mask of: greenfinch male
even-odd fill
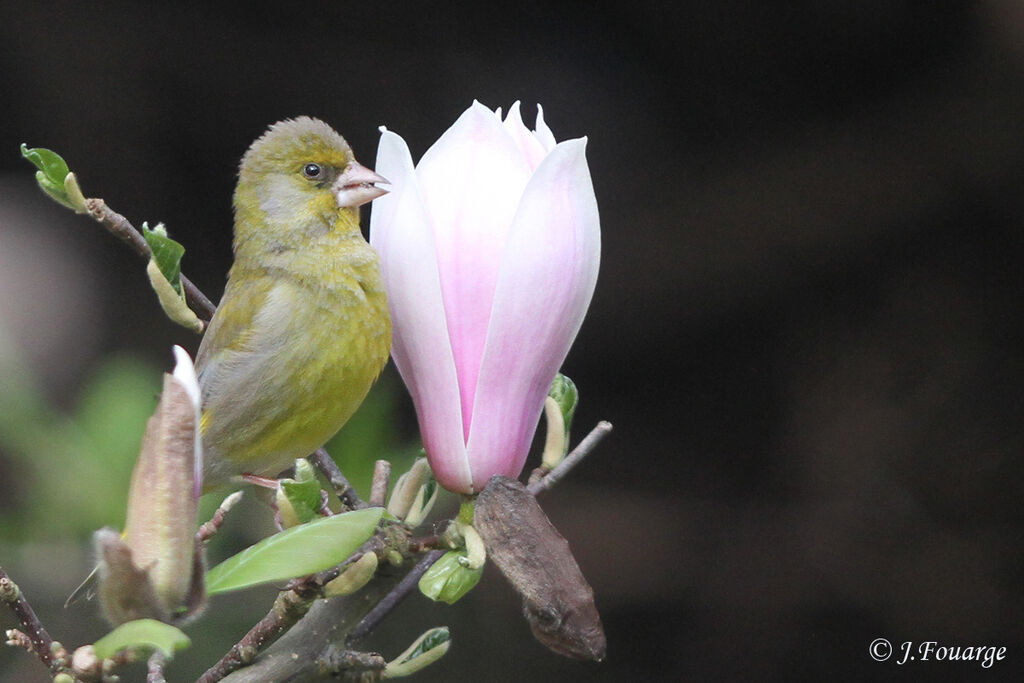
[[[224,294],[201,343],[195,362],[202,394],[201,432],[204,449],[204,488],[210,490],[242,474],[273,476],[323,445],[355,412],[388,359],[392,327],[376,254],[359,232],[359,206],[387,192],[374,184],[388,181],[357,163],[347,142],[324,122],[306,116],[274,123],[248,150],[241,161],[234,201],[234,260]]]

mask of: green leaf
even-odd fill
[[[575,411],[578,405],[579,397],[578,389],[572,380],[559,372],[555,378],[549,390],[549,396],[555,400],[561,411],[564,422],[566,453],[569,443],[569,432]]]
[[[27,144],[21,143],[21,154],[37,167],[47,182],[62,188],[65,178],[70,171],[66,163],[60,155],[48,149],[42,148],[27,148]]]
[[[96,656],[102,659],[108,659],[121,650],[140,648],[159,651],[167,658],[173,657],[174,653],[189,646],[191,640],[182,631],[171,625],[152,619],[142,619],[122,624],[93,644]]]
[[[383,508],[367,508],[317,520],[285,530],[267,538],[226,560],[206,573],[206,592],[211,595],[264,583],[285,580],[314,573],[328,568],[346,559],[364,542],[372,536],[383,514]]]
[[[21,149],[22,156],[31,162],[37,167],[36,180],[42,190],[57,202],[71,209],[78,211],[85,208],[79,206],[69,197],[65,182],[70,173],[68,166],[61,156],[48,149],[42,148],[29,148],[22,142]],[[73,182],[73,185],[77,192],[77,183]]]
[[[387,664],[382,677],[388,679],[408,676],[421,670],[441,658],[449,650],[451,639],[449,629],[445,627],[436,627],[423,634],[404,652],[392,661]]]
[[[437,499],[440,488],[433,476],[432,471],[430,477],[426,483],[419,489],[411,507],[405,517],[404,521],[410,528],[414,528],[423,522],[430,512]]]
[[[285,526],[290,527],[309,522],[319,517],[319,512],[321,504],[321,486],[308,459],[302,458],[295,463],[295,478],[283,479],[279,481],[279,488],[276,495],[278,508]]]
[[[414,645],[411,652],[399,658],[399,663],[405,663],[417,658],[434,649],[443,644],[450,642],[450,633],[448,627],[437,627],[425,633]]]
[[[179,296],[182,295],[180,272],[181,260],[185,252],[183,245],[169,238],[165,229],[162,224],[158,224],[154,229],[150,229],[147,224],[143,223],[141,231],[152,252],[152,257],[161,273]]]
[[[181,244],[169,238],[163,225],[159,224],[151,230],[147,224],[143,223],[141,232],[151,250],[151,257],[146,269],[147,275],[163,309],[171,320],[197,333],[204,329],[204,324],[188,306],[182,289],[180,268],[185,249]]]
[[[483,567],[474,568],[466,567],[462,563],[468,560],[468,554],[464,549],[446,552],[421,578],[418,585],[421,592],[427,597],[433,600],[453,604],[471,590],[479,581],[483,572]]]

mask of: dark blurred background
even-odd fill
[[[101,196],[135,223],[163,221],[187,249],[183,270],[217,299],[230,263],[230,199],[237,160],[269,123],[298,113],[324,117],[348,138],[362,162],[372,166],[380,124],[402,134],[417,159],[475,98],[493,108],[521,99],[528,124],[539,101],[558,140],[589,135],[588,156],[602,217],[603,263],[594,303],[565,368],[582,389],[576,436],[602,418],[616,424],[611,437],[542,504],[571,544],[595,590],[609,640],[608,661],[598,665],[561,660],[533,641],[514,595],[495,571],[454,608],[411,597],[368,644],[393,657],[424,627],[449,623],[455,638],[450,653],[418,680],[886,680],[894,677],[1011,680],[1024,671],[1024,510],[1021,503],[1024,437],[1024,276],[1024,4],[1008,1],[930,3],[887,0],[664,2],[634,1],[482,8],[479,3],[269,3],[243,9],[223,3],[203,9],[148,2],[68,3],[4,2],[0,15],[0,561],[27,590],[54,635],[75,646],[105,631],[89,606],[63,611],[59,605],[88,569],[88,533],[102,524],[120,526],[128,470],[174,342],[195,350],[199,340],[162,317],[138,259],[94,224],[53,204],[39,192],[17,144],[54,148],[65,156],[88,196]],[[236,616],[232,599],[216,600],[189,650],[167,670],[171,680],[189,680],[227,648],[270,603],[270,593],[253,593],[248,615]],[[351,439],[409,455],[416,434],[410,401],[390,368]],[[987,671],[973,662],[876,663],[867,646],[876,639],[1007,647],[1006,659]],[[0,649],[0,682],[47,680],[40,665],[22,652]]]

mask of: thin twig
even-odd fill
[[[329,495],[326,490],[321,489],[320,494],[320,505],[318,511],[319,516],[329,517],[334,515],[334,513],[329,506]]]
[[[352,630],[346,639],[346,645],[352,646],[365,637],[410,593],[424,573],[444,554],[445,550],[432,550],[424,555],[414,568],[381,600],[366,615]]]
[[[319,469],[344,505],[350,509],[359,509],[365,507],[365,505],[354,488],[345,477],[335,462],[324,448],[320,448],[309,457],[310,462]]]
[[[166,661],[164,655],[159,652],[154,652],[148,660],[147,683],[166,683],[164,672],[164,668]]]
[[[375,464],[369,501],[369,505],[373,507],[383,507],[385,503],[390,480],[391,464],[386,460],[377,460]]]
[[[67,668],[63,657],[59,657],[55,651],[54,642],[17,585],[0,566],[0,599],[7,604],[21,625],[21,633],[27,637],[31,645],[31,650],[50,671],[55,674]],[[19,637],[19,644],[25,644]]]
[[[409,548],[411,553],[420,553],[440,547],[446,547],[447,543],[444,536],[435,534],[419,537],[409,538]]]
[[[361,673],[380,672],[385,668],[387,662],[380,654],[347,650],[339,650],[330,646],[318,660],[318,668],[335,676],[342,674],[357,675]],[[378,680],[376,677],[369,680]],[[361,677],[356,680],[363,680]]]
[[[532,483],[527,487],[530,493],[536,496],[552,487],[587,456],[612,429],[612,424],[607,421],[600,421],[591,431],[557,466],[541,479]]]
[[[214,513],[210,520],[201,525],[196,534],[196,538],[200,543],[205,543],[218,532],[225,519],[226,515],[243,496],[243,491],[236,491],[225,498]]]
[[[213,683],[220,680],[233,671],[251,662],[263,647],[277,639],[280,635],[297,622],[309,610],[312,600],[301,598],[293,589],[279,594],[271,611],[252,627],[248,633],[237,643],[212,667],[199,678],[196,683]]]

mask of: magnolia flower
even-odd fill
[[[547,392],[580,327],[595,287],[600,255],[599,215],[585,156],[586,137],[557,143],[539,108],[534,132],[522,123],[518,101],[504,118],[475,101],[424,155],[415,169],[405,140],[382,127],[376,170],[392,181],[391,193],[375,200],[371,223],[371,244],[378,250],[394,327],[392,356],[414,400],[425,450],[439,483],[454,492],[480,492],[495,473],[515,477],[522,470]]]
[[[196,551],[197,503],[201,485],[202,457],[198,426],[200,422],[200,390],[191,358],[182,348],[175,346],[176,367],[172,375],[164,375],[163,391],[157,408],[147,424],[139,458],[133,471],[129,494],[126,527],[123,535],[110,528],[101,529],[93,535],[99,556],[100,600],[105,613],[112,623],[120,623],[141,618],[154,618],[168,622],[180,621],[198,610],[203,600],[202,561]]]

